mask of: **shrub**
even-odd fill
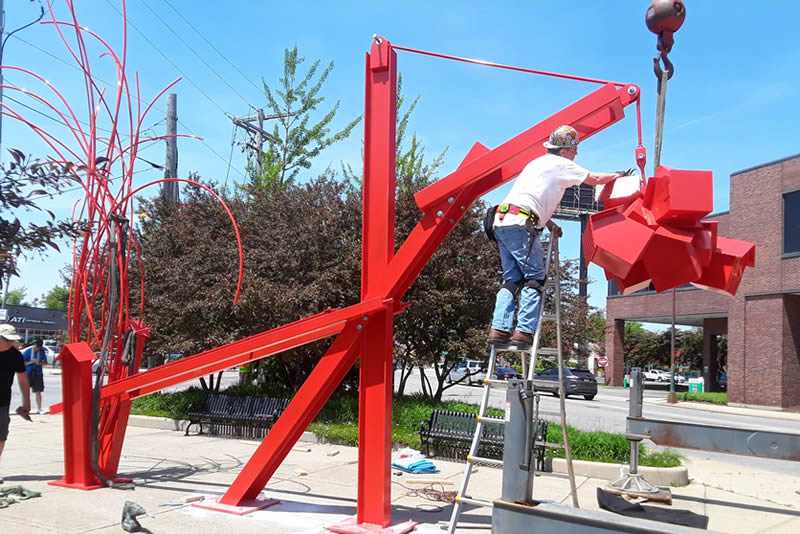
[[[678,394],[679,400],[686,401],[703,402],[721,405],[728,405],[727,393],[713,393],[709,392],[695,393],[684,392]]]

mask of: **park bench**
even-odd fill
[[[419,431],[421,446],[425,454],[429,456],[465,460],[471,446],[477,423],[477,414],[444,410],[433,410],[429,420],[421,422]],[[484,423],[481,438],[476,456],[486,458],[503,459],[504,431],[503,425]],[[537,470],[543,471],[545,466],[544,458],[545,448],[544,444],[547,433],[547,421],[540,420],[537,429],[535,451]]]
[[[191,425],[198,425],[200,434],[204,434],[203,426],[207,426],[207,434],[215,436],[248,439],[263,439],[271,427],[288,405],[290,399],[278,398],[236,396],[221,394],[208,394],[202,404],[192,404],[187,408],[188,423],[185,430],[187,436]]]

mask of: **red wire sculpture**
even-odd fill
[[[205,189],[222,204],[232,223],[239,250],[239,275],[234,303],[238,300],[242,282],[243,258],[241,240],[235,219],[220,197],[206,186],[195,181],[176,177],[165,178],[134,188],[133,179],[137,155],[142,145],[172,137],[196,137],[182,134],[143,137],[141,131],[145,120],[155,104],[180,78],[167,85],[148,103],[142,101],[138,73],[132,87],[127,72],[127,28],[126,1],[122,0],[122,52],[119,56],[106,41],[94,32],[79,24],[73,2],[64,0],[70,21],[58,20],[51,1],[47,0],[49,19],[42,22],[53,26],[80,71],[85,90],[88,127],[84,127],[76,111],[61,92],[44,77],[23,67],[4,65],[0,68],[21,73],[37,85],[44,86],[42,94],[9,84],[2,85],[4,90],[17,92],[46,107],[65,124],[70,134],[62,140],[30,120],[6,102],[0,103],[0,112],[25,124],[51,148],[48,162],[61,165],[84,190],[84,198],[73,207],[72,218],[84,224],[85,230],[73,243],[73,262],[68,313],[68,335],[70,344],[84,341],[100,354],[102,370],[98,385],[107,371],[109,384],[138,372],[144,339],[149,331],[143,326],[144,304],[143,268],[136,235],[130,222],[134,216],[134,195],[147,187],[169,181],[183,182]],[[100,448],[111,447],[113,429],[119,416],[120,401],[103,401],[96,418]],[[94,77],[91,58],[95,53],[101,61],[112,61],[116,72],[116,87],[111,91],[100,87]],[[129,293],[132,252],[138,259],[140,293],[137,319],[133,318]],[[119,186],[113,186],[115,173],[119,173]],[[99,130],[109,130],[108,137],[100,137]],[[131,334],[136,336],[138,342],[132,343]]]

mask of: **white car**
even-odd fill
[[[665,379],[662,375],[663,371],[653,369],[649,369],[642,372],[643,378],[646,381],[661,381]],[[665,374],[668,380],[668,374]]]
[[[480,383],[484,380],[485,374],[485,363],[477,360],[468,360],[457,363],[459,364],[453,369],[451,371],[447,378],[447,382],[452,384],[461,380],[466,376],[462,383],[469,385]]]

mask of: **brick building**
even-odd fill
[[[763,406],[778,409],[800,406],[800,154],[733,173],[730,178],[730,212],[712,215],[708,218],[720,221],[719,235],[756,243],[756,267],[746,270],[736,297],[688,287],[676,290],[676,324],[704,327],[704,377],[707,390],[715,390],[718,372],[715,337],[727,334],[728,344],[727,372],[728,396],[730,404]],[[671,323],[672,292],[658,294],[652,291],[643,291],[627,296],[620,295],[610,283],[607,305],[608,334],[606,340],[606,382],[612,385],[621,385],[624,369],[622,343],[625,321]]]

